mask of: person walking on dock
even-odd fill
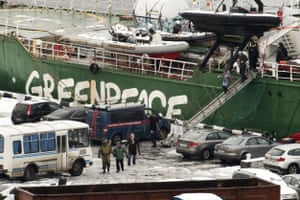
[[[125,155],[127,158],[128,156],[126,149],[123,147],[122,146],[120,141],[118,141],[116,147],[114,148],[112,153],[115,158],[116,162],[116,167],[117,171],[116,171],[117,173],[121,171],[120,170],[124,171],[124,159]]]
[[[147,116],[150,122],[150,135],[152,143],[153,144],[152,147],[156,147],[157,146],[156,141],[158,136],[157,135],[157,119],[149,113],[147,113]]]
[[[102,163],[103,173],[109,172],[110,168],[110,159],[112,151],[112,147],[109,144],[107,139],[104,139],[99,149],[98,154],[98,158],[102,157]]]
[[[139,140],[136,138],[134,133],[131,133],[126,145],[128,150],[128,163],[129,167],[131,164],[131,160],[132,160],[132,164],[135,165],[136,163],[136,156],[138,152],[140,156],[141,155],[139,143]]]

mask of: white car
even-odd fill
[[[241,168],[233,172],[232,178],[234,179],[253,178],[258,178],[272,183],[280,186],[280,200],[296,200],[298,199],[298,195],[296,191],[288,186],[279,175],[270,171],[266,169],[258,168]]]
[[[13,124],[11,118],[11,114],[14,107],[17,104],[18,100],[13,98],[9,98],[4,97],[0,98],[0,126],[11,125]]]
[[[182,193],[184,194],[177,195],[172,198],[172,200],[223,200],[220,197],[214,194],[210,193]]]
[[[265,159],[263,163],[264,168],[274,171],[281,174],[295,174],[300,172],[300,144],[296,143],[292,143],[294,144],[285,144],[274,147],[268,151],[265,155]]]

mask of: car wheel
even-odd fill
[[[299,168],[297,164],[291,164],[290,166],[289,164],[288,171],[287,169],[288,174],[297,174],[299,172]]]
[[[207,160],[211,158],[211,151],[208,149],[204,149],[203,151],[202,149],[201,156],[202,161],[203,160]]]

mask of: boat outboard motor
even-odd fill
[[[255,0],[255,1],[258,6],[258,11],[259,13],[263,13],[263,9],[264,5],[262,1],[260,0]],[[238,0],[233,0],[232,3],[232,7],[236,7],[234,6],[237,4]]]
[[[263,13],[263,9],[264,5],[261,0],[255,0],[255,1],[258,6],[258,11],[259,13]]]

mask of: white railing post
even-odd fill
[[[293,66],[291,65],[289,66],[290,76],[290,81],[293,82]]]

